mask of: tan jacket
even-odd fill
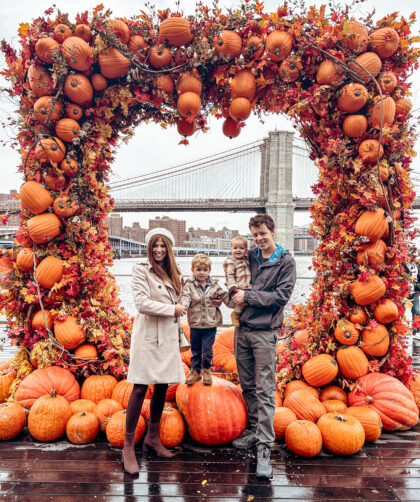
[[[143,384],[170,383],[177,383],[185,380],[185,375],[179,350],[178,320],[174,317],[175,309],[174,304],[168,292],[170,290],[174,301],[177,301],[177,294],[170,283],[163,283],[156,275],[148,263],[138,263],[133,267],[132,288],[133,298],[137,313],[135,317],[131,339],[129,372],[127,379],[130,383]]]
[[[195,277],[186,280],[183,290],[179,299],[179,303],[189,308],[187,314],[188,319],[188,323],[191,328],[204,329],[216,327],[223,323],[222,313],[218,307],[214,306],[211,300],[220,297],[225,304],[232,309],[235,306],[229,298],[228,292],[221,287],[216,280],[209,277],[212,284],[204,291],[196,282]]]

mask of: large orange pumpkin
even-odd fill
[[[120,410],[113,414],[109,420],[106,429],[106,436],[109,442],[114,446],[119,448],[123,448],[124,444],[125,433],[126,427],[126,410]],[[144,434],[146,428],[146,424],[144,418],[140,415],[137,426],[136,426],[134,442],[137,443],[141,439]]]
[[[76,401],[80,396],[80,387],[74,376],[69,370],[56,366],[50,366],[52,367],[37,369],[23,379],[14,395],[14,400],[25,408],[30,409],[35,401],[42,396],[50,393],[53,388],[57,393],[62,396],[69,402]]]
[[[234,76],[230,82],[230,86],[231,96],[234,99],[240,97],[246,98],[249,100],[253,100],[256,90],[256,83],[255,78],[252,72],[248,69],[244,69],[237,72]]]
[[[361,305],[368,305],[373,303],[385,295],[386,291],[386,287],[383,281],[378,275],[373,274],[368,276],[366,280],[360,280],[359,278],[352,282],[349,289],[350,293],[354,298],[355,302]]]
[[[134,384],[126,381],[128,380],[120,380],[114,388],[112,394],[111,398],[116,401],[120,403],[124,409],[126,409],[134,386]]]
[[[360,53],[366,49],[368,41],[368,32],[365,26],[354,20],[344,22],[343,33],[341,41],[344,47],[348,50],[356,53]]]
[[[98,57],[99,61],[100,71],[103,76],[107,78],[114,79],[126,75],[129,69],[130,65],[130,60],[122,54],[116,48],[112,47],[100,53]]]
[[[98,404],[102,399],[110,399],[112,395],[114,389],[117,384],[116,378],[111,375],[90,375],[84,382],[82,386],[81,393],[81,397],[84,399],[88,399]]]
[[[350,406],[366,406],[375,410],[380,415],[383,425],[384,430],[405,430],[409,429],[417,424],[419,419],[419,411],[412,393],[398,380],[388,375],[379,373],[371,373],[358,379],[355,386],[349,395],[349,402]]]
[[[247,119],[251,113],[252,107],[251,103],[248,99],[241,97],[233,99],[230,105],[229,110],[230,116],[235,120],[239,121],[243,121]]]
[[[338,348],[336,356],[340,371],[345,378],[356,379],[368,373],[369,367],[369,363],[367,357],[361,349],[354,345]]]
[[[169,447],[177,446],[183,440],[185,432],[185,427],[183,419],[179,411],[178,410],[168,406],[166,406],[163,411],[162,416],[160,421],[159,432],[159,436],[161,441],[164,446]]]
[[[328,354],[320,354],[310,358],[302,367],[302,373],[305,380],[312,386],[321,386],[329,383],[337,376],[338,368],[336,360]]]
[[[275,30],[268,35],[266,41],[267,56],[273,61],[278,62],[284,60],[291,52],[293,43],[293,39],[291,35],[287,32],[283,31]]]
[[[373,312],[375,319],[379,322],[383,324],[387,324],[393,321],[398,318],[399,314],[397,305],[393,301],[389,299],[379,300],[378,303]]]
[[[236,359],[234,353],[234,328],[229,328],[224,330],[223,330],[216,336],[214,345],[213,346],[213,366],[217,368],[221,368],[226,371],[237,372]]]
[[[319,417],[326,413],[325,408],[320,401],[311,394],[305,390],[298,390],[285,397],[283,404],[286,407],[292,410],[296,415],[299,420],[309,420],[313,422],[317,421]]]
[[[48,242],[56,237],[60,234],[61,226],[61,222],[55,214],[49,213],[44,213],[33,217],[27,221],[27,225],[31,239],[38,244],[42,244]]]
[[[286,385],[284,392],[284,399],[289,395],[298,390],[304,390],[308,392],[313,395],[316,399],[319,399],[318,391],[313,387],[306,383],[305,381],[301,380],[293,380],[289,382]]]
[[[365,441],[365,433],[362,425],[354,416],[338,413],[327,413],[318,420],[317,425],[322,435],[324,447],[335,454],[344,455],[350,455],[355,453],[361,449]]]
[[[360,265],[367,265],[374,266],[385,262],[385,257],[387,246],[385,242],[381,239],[379,239],[375,242],[373,242],[362,249],[358,251],[356,258],[357,263]]]
[[[387,58],[393,55],[398,49],[400,44],[399,35],[394,29],[389,27],[385,27],[374,31],[370,37],[370,45],[373,50],[382,58]]]
[[[371,242],[377,241],[384,233],[388,225],[384,210],[382,208],[378,208],[374,211],[365,211],[357,220],[355,226],[355,233],[359,235],[363,235],[368,237]]]
[[[71,416],[66,425],[66,433],[69,441],[75,444],[86,444],[92,442],[97,436],[99,428],[99,422],[97,417],[93,412],[82,411]]]
[[[106,431],[107,424],[112,415],[117,412],[125,408],[117,401],[111,398],[106,398],[100,400],[97,404],[93,412],[97,417],[99,421],[100,428],[102,432]]]
[[[354,62],[350,62],[348,66],[351,70],[357,74],[360,79],[365,83],[369,82],[378,75],[382,67],[382,63],[380,59],[376,53],[372,52],[365,52],[356,58]]]
[[[247,421],[247,410],[240,391],[232,382],[213,376],[213,385],[205,386],[201,381],[191,386],[180,384],[176,394],[176,401],[179,409],[186,421],[192,438],[197,442],[208,445],[225,444],[239,436],[244,431]]]
[[[218,55],[223,55],[228,56],[232,58],[237,56],[241,53],[242,49],[242,39],[240,35],[233,31],[228,30],[224,30],[219,36],[214,39],[213,43],[215,50]]]
[[[72,415],[69,404],[65,398],[57,393],[55,389],[52,389],[49,394],[39,397],[34,403],[30,410],[28,417],[28,429],[31,435],[36,439],[40,441],[52,441],[62,436],[65,432],[67,423]]]
[[[362,336],[362,343],[359,347],[367,354],[380,357],[385,355],[387,353],[389,346],[389,334],[387,328],[382,324],[378,324],[378,326],[374,327],[369,326],[364,329],[361,334]]]
[[[60,54],[60,45],[57,41],[50,37],[42,37],[36,42],[35,46],[35,50],[36,54],[44,63],[51,64],[56,60],[57,60]]]
[[[53,199],[49,191],[42,186],[38,183],[34,181],[28,181],[21,186],[19,194],[20,195],[21,203],[24,208],[28,210],[32,213],[37,215],[45,212],[48,207],[53,203]]]
[[[191,27],[190,22],[186,19],[179,17],[169,17],[161,22],[159,29],[159,36],[163,39],[168,40],[169,45],[173,46],[178,47],[185,45],[189,43],[193,40],[193,35],[191,31]]]
[[[54,333],[58,343],[66,349],[73,349],[85,341],[86,337],[85,331],[81,325],[77,323],[77,319],[72,316],[67,316],[65,320],[61,321],[56,321],[54,324]],[[82,396],[83,398],[90,399],[89,397]]]
[[[366,131],[368,126],[367,118],[363,115],[348,115],[344,120],[342,127],[344,134],[350,137],[359,137],[363,135]]]
[[[64,40],[61,47],[63,56],[70,67],[78,71],[86,71],[92,66],[94,59],[93,54],[93,50],[88,43],[78,36],[70,36]]]

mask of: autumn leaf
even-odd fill
[[[20,23],[18,32],[21,37],[23,38],[27,36],[27,31],[29,27],[29,23]]]

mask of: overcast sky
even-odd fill
[[[139,126],[130,144],[121,146],[113,167],[113,180],[122,179],[138,175],[156,169],[164,168],[245,144],[265,137],[271,129],[292,129],[293,125],[285,117],[270,115],[263,124],[255,117],[250,117],[238,138],[231,140],[225,137],[221,131],[222,121],[210,120],[209,124],[211,129],[207,134],[199,133],[189,139],[190,146],[177,145],[181,139],[175,127],[164,130],[152,124]],[[54,3],[63,12],[69,13],[70,19],[74,20],[76,13],[91,10],[101,2],[97,0],[48,1],[44,0],[20,0],[16,2],[0,0],[0,38],[4,38],[17,49],[18,45],[17,30],[21,22],[29,22]],[[246,232],[249,216],[241,213],[170,213],[169,216],[187,219],[187,226],[193,225],[205,228],[209,226],[237,228],[242,232]],[[376,8],[375,20],[398,9],[401,14],[407,17],[416,9],[417,1],[407,0],[396,2],[392,0],[368,0],[354,9],[355,18],[362,17]],[[4,193],[21,185],[22,179],[15,171],[20,159],[16,152],[7,147],[2,149],[1,161],[0,192]],[[122,16],[129,17],[144,8],[144,1],[126,0],[101,0],[105,7],[111,9],[116,17]],[[134,221],[139,221],[145,227],[151,215],[147,213],[124,214],[124,224],[130,224]],[[413,108],[419,108],[419,71],[413,79]],[[0,121],[15,108],[2,97],[0,103]],[[181,7],[186,14],[194,14],[195,0],[180,0]],[[309,213],[295,213],[295,224],[305,224],[309,222]],[[265,11],[274,11],[281,3],[277,1],[268,0],[264,2]],[[175,1],[164,1],[154,2],[159,9],[175,6]],[[241,3],[231,0],[220,1],[221,7],[234,7]],[[310,0],[307,5],[327,3],[316,0]],[[9,131],[0,130],[0,135],[3,139]]]

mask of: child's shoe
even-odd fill
[[[234,326],[238,327],[240,326],[239,319],[240,314],[237,312],[232,312],[231,315],[231,321]]]
[[[203,384],[206,385],[212,385],[212,378],[211,374],[210,369],[206,368],[204,368],[201,370],[201,374],[203,379]]]
[[[185,384],[190,385],[188,386],[192,385],[198,381],[200,381],[202,377],[198,371],[193,369],[188,377],[185,382]]]

